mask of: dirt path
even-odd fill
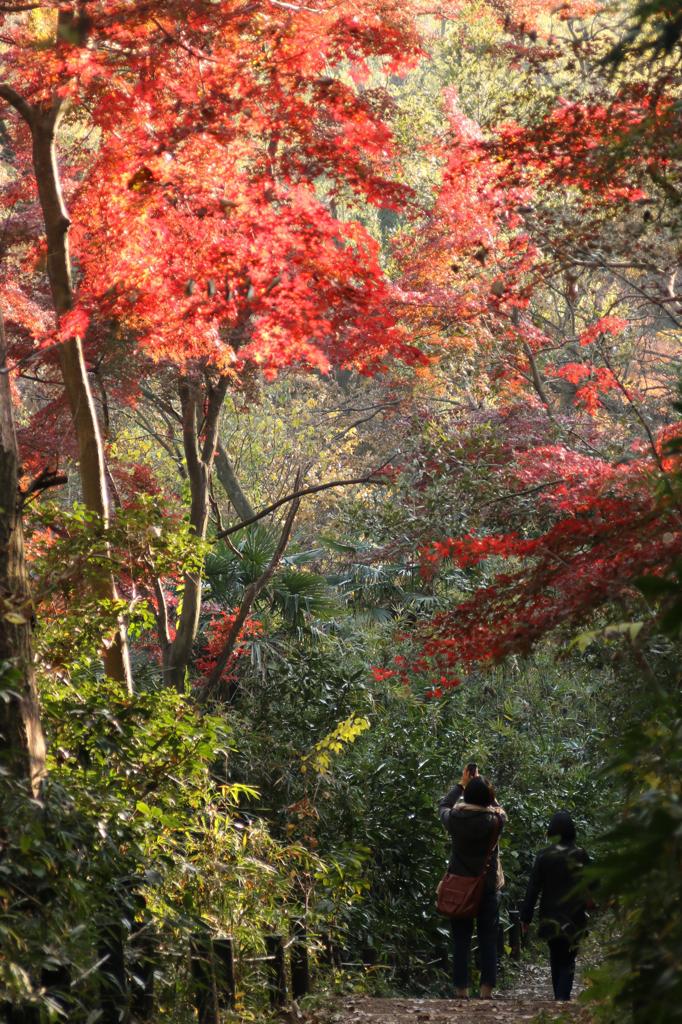
[[[591,1024],[592,1018],[590,1012],[574,1003],[557,1003],[553,1000],[549,965],[545,958],[536,963],[523,962],[507,979],[508,988],[497,991],[492,1001],[421,998],[375,998],[358,995],[349,996],[337,1002],[334,1013],[324,1024],[519,1024],[523,1022],[581,1024]],[[579,960],[574,991],[574,998],[582,991],[581,964]]]
[[[518,1024],[522,1022],[579,1021],[586,1024],[586,1019],[575,1004],[559,1004],[548,1000],[509,994],[490,1001],[466,1000],[350,997],[342,1002],[334,1015],[334,1024]]]

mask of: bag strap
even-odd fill
[[[484,867],[478,878],[484,877],[487,873],[491,863],[493,853],[499,839],[501,832],[501,827],[497,814],[495,817],[493,835],[487,851]]]

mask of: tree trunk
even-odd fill
[[[240,484],[231,461],[222,443],[218,440],[215,455],[215,466],[217,476],[225,492],[237,515],[242,521],[252,518],[255,513]]]
[[[62,110],[62,100],[56,100],[50,108],[32,108],[30,122],[33,144],[33,165],[43,215],[48,248],[47,269],[55,311],[58,317],[69,311],[74,302],[68,241],[70,222],[62,195],[56,158],[56,133]],[[81,339],[76,336],[62,343],[59,348],[60,365],[79,448],[79,467],[83,498],[87,507],[101,517],[106,528],[109,518],[109,501],[106,485],[104,451],[94,403],[83,356]],[[114,637],[102,653],[106,675],[126,683],[128,691],[133,692],[127,641],[124,623],[120,620]],[[119,599],[112,573],[104,568],[96,584],[97,595],[104,600],[115,601]]]
[[[205,539],[209,512],[209,485],[217,442],[220,416],[228,385],[228,377],[219,377],[215,383],[209,383],[206,393],[205,415],[201,424],[199,417],[204,405],[202,388],[186,377],[181,379],[179,390],[182,412],[182,435],[191,495],[190,524],[196,537],[201,540]],[[181,610],[176,627],[176,634],[164,663],[164,679],[179,690],[184,688],[185,675],[198,629],[202,591],[202,571],[185,574]]]
[[[25,563],[23,529],[19,499],[19,463],[6,358],[6,343],[3,318],[0,310],[0,642],[0,685],[3,691],[0,701],[0,753],[3,765],[11,774],[12,778],[28,782],[34,795],[38,794],[45,767],[45,743],[40,721],[31,637],[32,609]]]

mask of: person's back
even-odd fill
[[[454,807],[448,816],[446,827],[452,839],[451,855],[448,869],[451,873],[469,877],[474,877],[481,874],[490,851],[491,840],[499,834],[504,817],[503,812],[493,810],[488,807],[473,806],[462,802]],[[496,888],[498,850],[495,845],[487,872],[486,889]]]
[[[587,895],[580,884],[583,867],[590,862],[585,850],[577,846],[575,826],[567,811],[559,811],[553,816],[548,829],[548,836],[556,838],[557,842],[539,853],[534,862],[520,916],[525,930],[529,927],[537,900],[540,895],[539,918],[539,935],[548,942],[553,986],[556,999],[567,1000],[571,998],[578,945],[587,923]]]
[[[501,832],[507,816],[496,800],[494,789],[490,786],[484,799],[492,801],[489,806],[467,803],[464,795],[469,782],[474,782],[474,788],[482,783],[491,786],[480,777],[477,765],[472,762],[466,766],[461,779],[439,803],[439,810],[442,823],[451,836],[452,842],[451,854],[448,869],[450,873],[474,878],[482,873],[494,831]],[[499,848],[495,844],[487,877],[486,889],[500,889],[505,884],[499,856]]]
[[[463,798],[452,802],[453,792],[439,802],[441,822],[450,835],[452,842],[448,873],[467,877],[478,877],[486,870],[486,882],[476,918],[481,972],[481,998],[490,998],[496,981],[497,965],[497,936],[499,917],[499,900],[498,885],[502,884],[498,867],[497,842],[506,818],[505,811],[496,803],[494,789],[487,781],[478,776],[469,780],[463,791]],[[456,995],[460,998],[468,998],[469,973],[468,962],[474,923],[474,918],[454,919],[450,923],[453,945],[453,978]]]
[[[539,853],[533,871],[535,882],[540,892],[539,919],[539,936],[547,939],[563,934],[573,937],[582,931],[586,922],[586,898],[579,888],[582,868],[590,861],[586,851],[574,844],[559,844],[548,847]],[[530,886],[524,902],[522,917],[528,916],[528,901],[532,899],[534,886]]]

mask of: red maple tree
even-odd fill
[[[16,255],[6,264],[2,299],[9,306],[15,359],[58,358],[75,431],[84,501],[106,522],[111,513],[104,448],[88,373],[112,349],[127,352],[121,392],[158,361],[177,368],[185,453],[192,490],[190,520],[197,536],[204,537],[208,518],[208,486],[225,392],[249,364],[271,374],[291,362],[324,371],[333,363],[373,372],[388,355],[417,360],[419,354],[390,315],[376,244],[357,223],[346,223],[333,213],[337,195],[356,193],[372,204],[396,206],[408,195],[394,177],[395,153],[387,123],[388,97],[380,90],[357,91],[341,73],[375,59],[398,71],[421,55],[412,6],[382,0],[361,12],[349,2],[325,10],[271,3],[46,4],[1,14],[8,72],[0,94],[17,116],[10,127],[16,174],[3,200],[21,216],[25,231],[16,233]],[[169,650],[168,678],[181,686],[197,626],[201,597],[200,579],[187,578],[181,620]],[[123,621],[104,654],[108,673],[130,681]],[[118,601],[114,579],[104,569],[99,596]]]

